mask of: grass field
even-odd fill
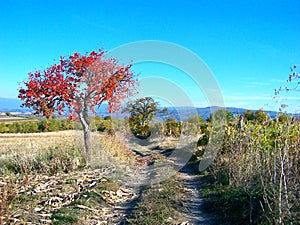
[[[50,147],[62,146],[62,145],[66,146],[74,145],[75,136],[75,132],[71,130],[67,131],[52,132],[42,133],[19,134],[0,134],[0,153],[11,151],[15,151],[19,152],[31,150],[33,151],[35,150],[46,149]]]
[[[37,169],[38,171],[42,170],[52,163],[54,164],[58,161],[63,161],[57,164],[65,163],[72,167],[78,167],[79,162],[84,161],[85,157],[82,153],[84,148],[83,139],[83,132],[80,130],[70,130],[66,131],[50,132],[40,133],[18,134],[0,134],[0,168],[0,176],[6,169],[14,168],[12,172],[28,172]],[[88,163],[94,168],[108,166],[114,162],[118,165],[117,161],[132,165],[135,163],[135,157],[132,151],[122,143],[119,138],[102,133],[94,132],[91,135],[91,161]],[[43,164],[48,165],[43,167]]]

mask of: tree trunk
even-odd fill
[[[90,122],[88,117],[88,113],[87,110],[85,110],[81,113],[79,113],[79,118],[83,129],[84,137],[84,156],[87,163],[87,165],[90,161],[91,157],[90,147],[91,143],[90,136]]]

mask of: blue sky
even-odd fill
[[[289,67],[295,64],[300,65],[300,0],[265,0],[247,1],[229,0],[225,1],[191,0],[180,1],[154,0],[150,1],[118,0],[73,1],[7,0],[0,3],[1,12],[0,21],[0,70],[1,80],[0,97],[13,98],[17,96],[18,82],[27,78],[27,73],[36,69],[43,69],[57,61],[59,57],[71,54],[76,51],[82,53],[102,48],[110,50],[126,43],[145,40],[158,40],[170,42],[183,46],[198,55],[208,66],[218,82],[224,97],[226,106],[231,106],[258,109],[276,109],[272,100],[274,89],[284,85],[289,73]],[[205,106],[203,102],[188,81],[182,81],[183,88],[193,96],[195,102],[200,106]],[[154,68],[149,66],[138,65],[135,69],[142,74],[158,73],[159,67]],[[171,79],[170,71],[162,67],[160,72]]]

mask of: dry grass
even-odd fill
[[[25,172],[38,170],[40,173],[43,167],[47,168],[50,163],[59,164],[58,167],[63,166],[59,169],[67,170],[65,167],[77,168],[86,158],[82,153],[84,152],[83,137],[83,132],[80,130],[70,130],[68,131],[64,131],[44,133],[16,134],[0,134],[0,165],[2,165],[0,172],[5,173],[5,170],[8,169],[14,172]],[[121,136],[113,136],[106,134],[95,132],[91,133],[91,134],[91,147],[90,158],[91,160],[88,164],[94,168],[105,167],[118,167],[122,164],[127,165],[135,165],[135,156],[130,149],[124,145]]]
[[[19,195],[17,190],[26,183],[24,188],[27,190],[28,177],[31,179],[42,176],[49,177],[47,176],[55,177],[60,184],[61,175],[69,177],[69,181],[62,182],[73,184],[72,172],[85,173],[85,171],[92,171],[86,165],[81,149],[83,145],[82,130],[72,131],[65,131],[46,133],[16,134],[0,134],[0,224],[11,224],[10,216],[20,219],[18,216],[14,215],[15,210],[20,208],[26,196],[26,201],[33,201],[30,213],[32,215],[33,211],[38,209],[32,196],[27,194]],[[116,178],[121,180],[122,173],[126,173],[127,166],[135,164],[135,156],[122,142],[118,137],[95,132],[91,134],[92,141],[91,142],[91,162],[88,164],[94,168],[101,168],[101,171],[110,171],[109,175],[111,179]],[[63,213],[58,215],[60,219],[70,218]],[[18,183],[16,177],[20,177],[21,181]],[[53,220],[57,219],[53,213]],[[99,209],[102,217],[103,212]],[[49,192],[44,194],[48,196]]]
[[[74,146],[75,132],[70,130],[68,131],[51,132],[43,133],[17,134],[0,134],[0,153],[4,153],[10,151],[14,151],[19,152],[26,151],[24,152],[33,151],[48,149],[49,147],[66,146]]]
[[[299,224],[300,219],[299,208],[299,198],[300,182],[299,175],[300,155],[299,151],[300,147],[299,134],[300,136],[300,125],[299,121],[291,121],[284,123],[278,123],[271,121],[266,122],[262,124],[258,123],[249,123],[243,126],[242,130],[236,125],[226,126],[227,133],[223,147],[215,161],[211,167],[212,171],[222,190],[225,185],[227,194],[222,193],[221,197],[228,196],[226,207],[227,215],[235,215],[236,219],[243,220],[243,224],[257,224],[264,220],[269,224]],[[234,207],[227,207],[231,201],[232,206],[237,206],[237,201],[241,202],[240,210],[243,207],[243,218],[240,211],[236,211]]]

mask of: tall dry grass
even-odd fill
[[[226,185],[233,190],[240,190],[246,198],[246,207],[243,212],[247,215],[247,224],[300,224],[300,216],[300,147],[300,122],[291,118],[289,121],[282,122],[268,121],[263,123],[253,122],[249,122],[241,126],[237,123],[226,126],[226,139],[217,159],[211,167],[213,174],[220,184]]]
[[[30,173],[34,172],[43,173],[54,173],[58,171],[65,171],[74,170],[86,165],[85,159],[90,158],[91,160],[88,164],[94,168],[101,167],[110,167],[118,165],[121,163],[131,165],[135,164],[135,156],[132,152],[126,145],[124,141],[124,134],[120,133],[112,135],[107,133],[91,132],[91,155],[88,157],[84,155],[84,148],[83,135],[81,130],[64,131],[44,133],[18,134],[0,134],[0,174],[4,174],[9,171],[15,173]]]
[[[74,133],[71,131],[64,131],[62,132],[31,134],[17,134],[1,135],[0,138],[1,147],[0,164],[0,174],[13,173],[42,173],[53,174],[61,171],[66,172],[77,169],[84,166],[84,161],[80,151],[79,150],[74,141]]]

